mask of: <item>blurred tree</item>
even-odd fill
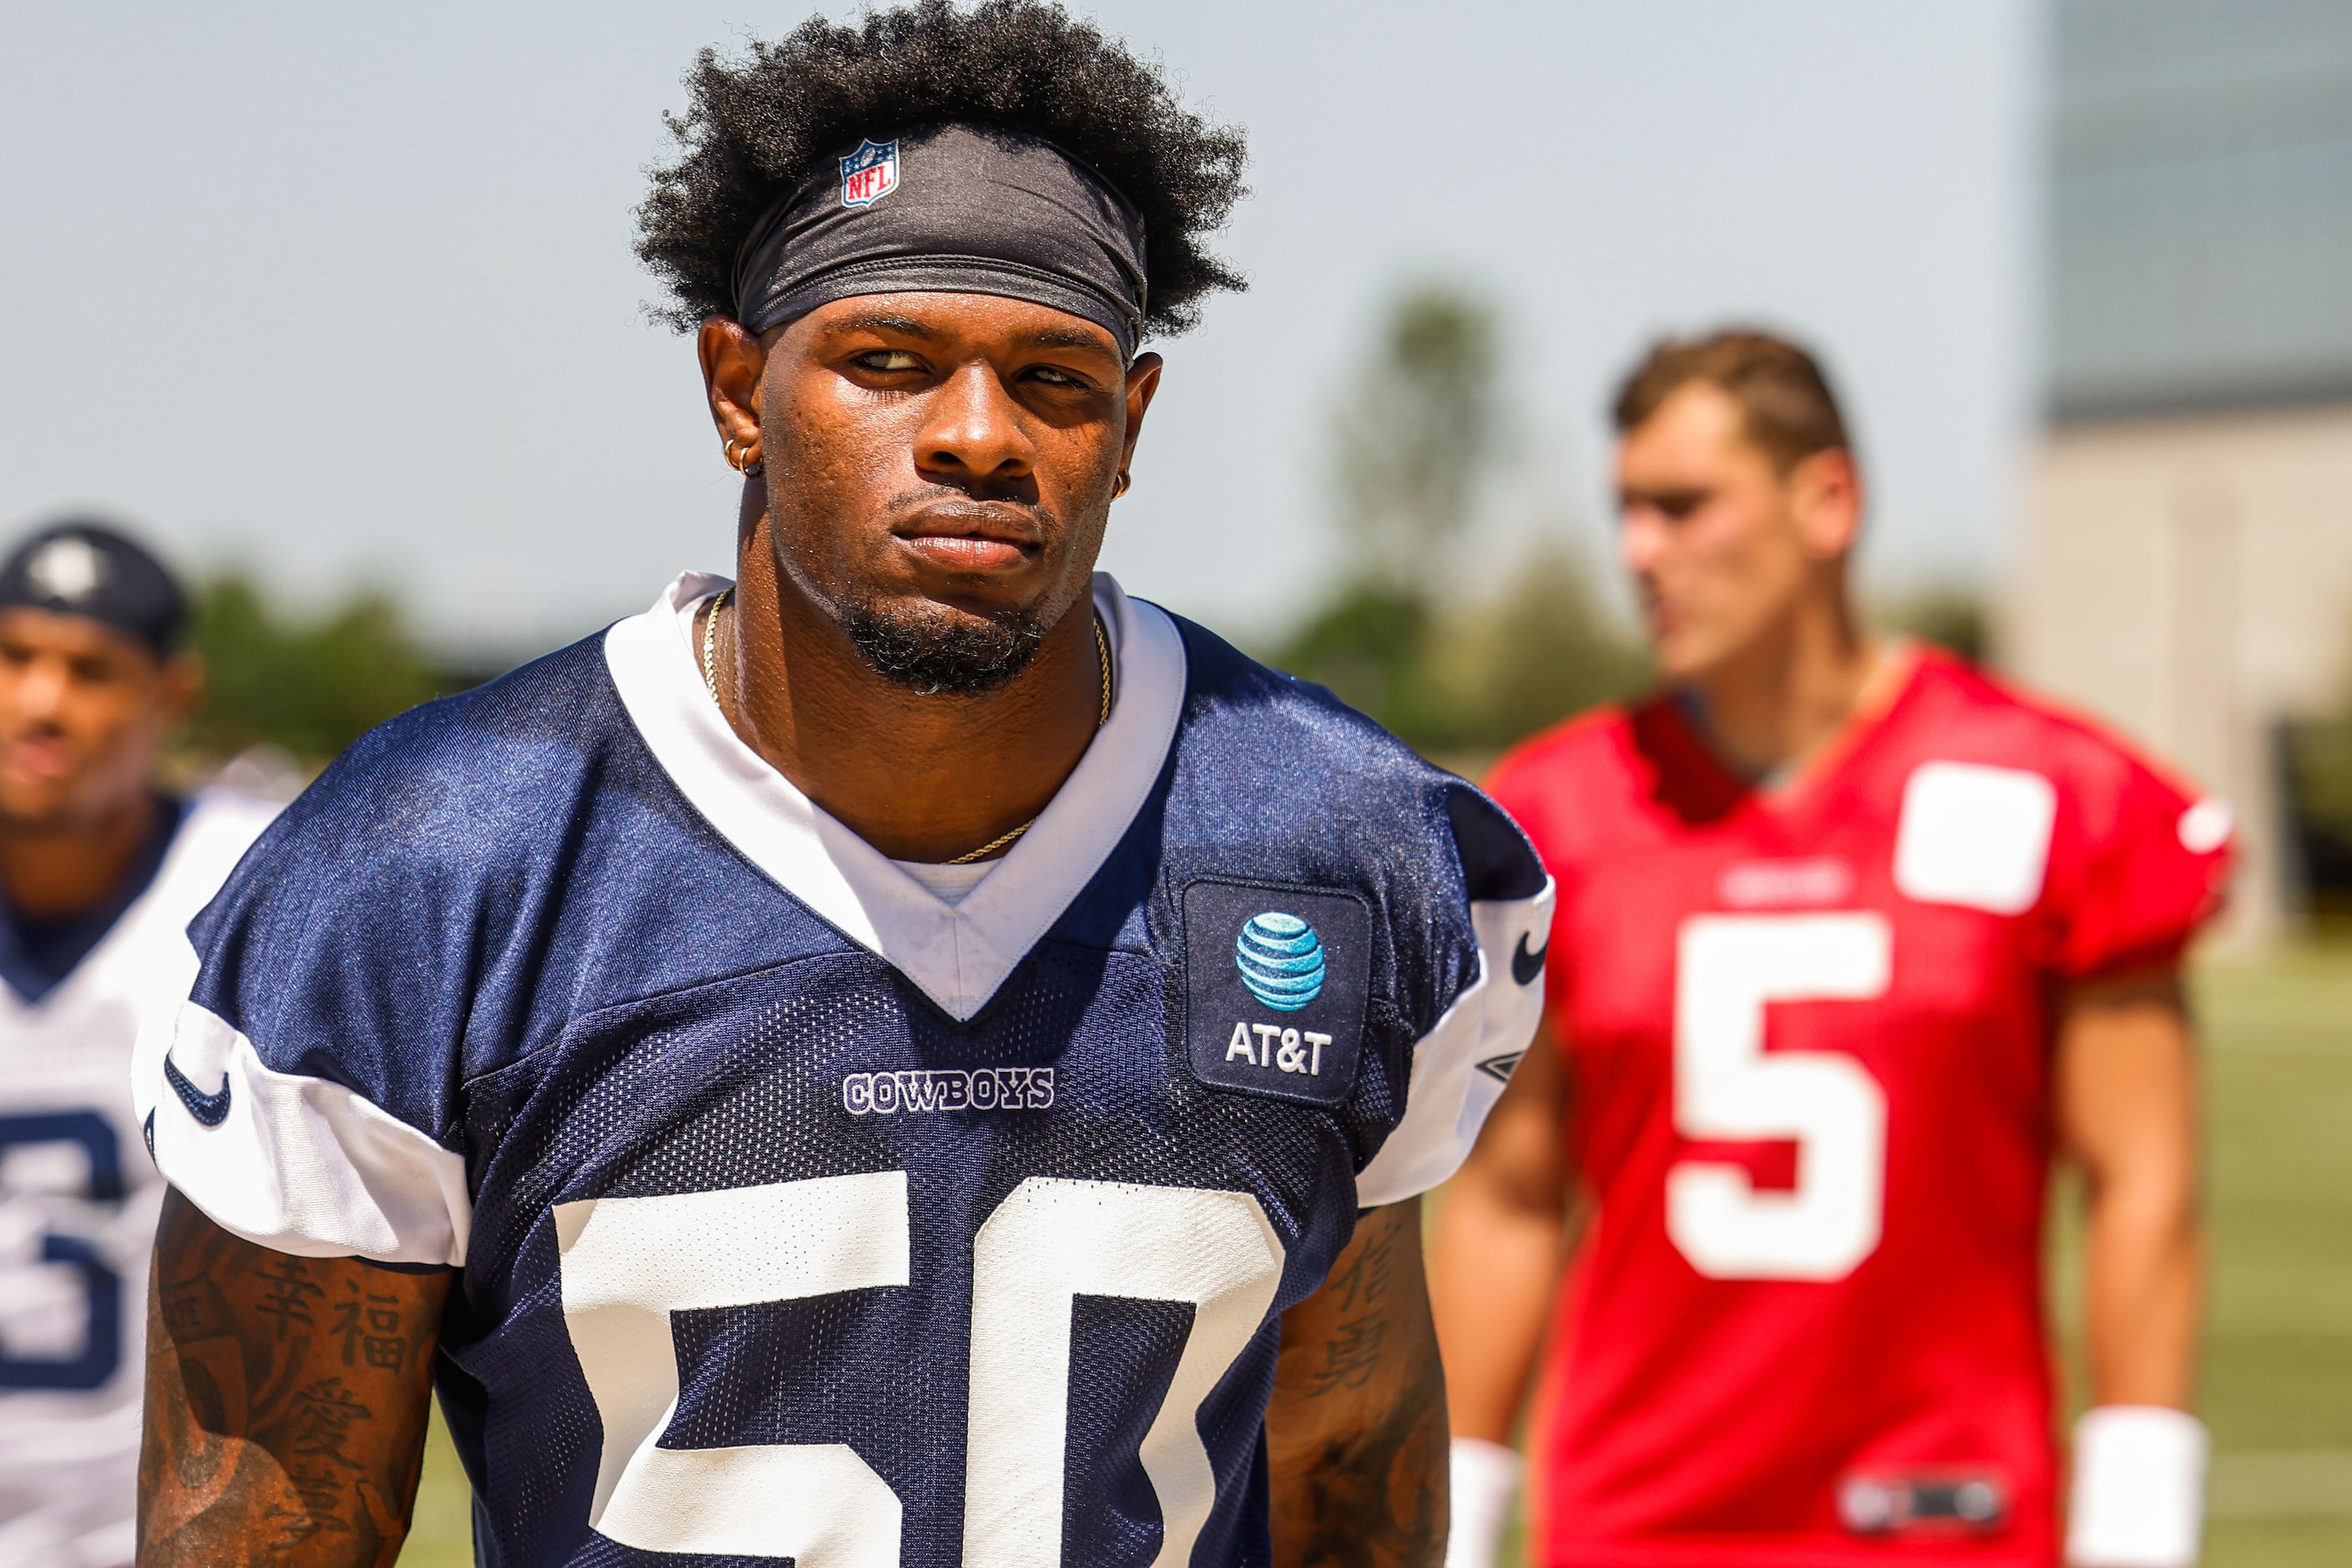
[[[1924,589],[1878,604],[1874,618],[1884,626],[1942,647],[1971,663],[1983,665],[1990,657],[1990,616],[1981,594],[1963,586]]]
[[[234,572],[205,582],[196,593],[193,646],[206,664],[206,691],[187,742],[201,757],[217,763],[257,745],[276,745],[310,771],[322,766],[364,731],[409,707],[474,681],[437,670],[421,649],[391,597],[363,593],[308,626],[280,619],[247,578]]]
[[[1490,310],[1465,290],[1453,284],[1429,283],[1407,290],[1391,305],[1373,346],[1333,421],[1332,477],[1343,571],[1336,590],[1274,658],[1282,667],[1330,686],[1342,699],[1409,738],[1424,741],[1441,725],[1442,706],[1426,676],[1427,655],[1438,585],[1454,577],[1448,551],[1468,529],[1493,453],[1496,371],[1496,331]]]
[[[1423,656],[1432,619],[1430,605],[1421,596],[1360,579],[1344,585],[1271,660],[1277,666],[1330,687],[1343,700],[1402,733],[1419,729],[1433,697],[1423,677]]]
[[[2339,884],[2352,882],[2352,691],[2347,691],[2330,714],[2288,726],[2284,737],[2291,811],[2299,836],[2305,869],[2315,883],[2340,891]]]
[[[1563,547],[1549,544],[1512,565],[1505,584],[1490,597],[1454,604],[1444,617],[1431,652],[1429,675],[1440,702],[1426,743],[1464,750],[1495,749],[1594,706],[1634,695],[1650,679],[1648,661],[1634,641],[1601,609],[1578,559]]]
[[[1337,478],[1342,524],[1358,556],[1358,577],[1405,597],[1423,598],[1446,577],[1448,550],[1470,524],[1495,456],[1498,369],[1496,324],[1491,309],[1458,286],[1432,282],[1406,291],[1392,306],[1375,352],[1337,419]]]
[[[1418,747],[1462,755],[1485,752],[1638,682],[1641,662],[1599,613],[1574,561],[1564,552],[1544,551],[1527,562],[1492,558],[1465,568],[1465,542],[1498,458],[1499,338],[1493,310],[1459,286],[1434,282],[1408,290],[1394,302],[1334,428],[1334,489],[1345,574],[1321,608],[1270,658],[1277,666],[1322,683]]]

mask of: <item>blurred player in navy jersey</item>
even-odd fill
[[[1811,357],[1782,340],[1732,333],[1660,345],[1631,376],[1616,405],[1622,556],[1637,591],[1665,691],[1540,734],[1503,760],[1491,787],[1534,838],[1559,886],[1545,1029],[1448,1197],[1432,1278],[1454,1416],[1454,1563],[1490,1563],[1517,1467],[1505,1444],[1535,1384],[1532,1561],[1591,1568],[1822,1568],[1871,1563],[2180,1567],[2195,1558],[2205,1440],[2189,1404],[2203,1245],[2197,1194],[2197,1068],[2178,974],[2183,947],[2219,900],[2230,819],[2106,734],[1938,651],[1865,633],[1852,604],[1848,565],[1864,511],[1862,482],[1837,405]],[[2063,1549],[2042,1268],[2045,1186],[2053,1154],[2078,1160],[2087,1178],[2088,1335],[2095,1406],[2075,1431],[2071,1530]],[[1563,1246],[1580,1191],[1592,1217],[1564,1287]]]
[[[132,1560],[142,1313],[149,1247],[163,1190],[132,1112],[129,1064],[142,1012],[173,1002],[164,977],[184,977],[185,927],[270,816],[270,807],[223,792],[173,799],[156,785],[158,755],[197,694],[197,668],[179,646],[186,616],[183,592],[155,557],[121,532],[92,522],[50,526],[18,545],[0,566],[0,1563],[15,1568],[103,1568]]]
[[[173,1187],[159,1236],[142,1509],[143,1563],[385,1561],[409,1510],[434,1384],[477,1492],[478,1552],[500,1565],[778,1561],[822,1568],[1437,1563],[1444,1532],[1444,1398],[1421,1264],[1418,1195],[1456,1166],[1540,1009],[1538,974],[1511,956],[1549,924],[1549,889],[1531,848],[1495,805],[1320,692],[1261,667],[1091,569],[1163,368],[1139,340],[1180,329],[1230,273],[1199,247],[1240,194],[1241,141],[1185,113],[1154,70],[1048,4],[888,10],[698,64],[678,152],[641,213],[642,247],[698,338],[718,446],[744,476],[736,580],[688,573],[610,631],[365,737],[296,805],[194,929],[202,971],[138,1076]],[[563,460],[561,400],[515,432]]]

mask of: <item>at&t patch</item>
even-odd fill
[[[1368,906],[1354,893],[1202,879],[1186,885],[1181,899],[1185,950],[1185,1047],[1193,1075],[1210,1086],[1329,1106],[1340,1104],[1352,1090],[1358,1069],[1368,994],[1371,922]]]

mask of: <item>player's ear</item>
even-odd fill
[[[162,666],[161,701],[168,727],[175,727],[192,717],[202,699],[205,679],[205,667],[200,655],[190,649],[183,649],[166,658]]]
[[[698,335],[698,348],[712,418],[731,466],[747,468],[754,461],[760,436],[760,389],[768,351],[758,337],[731,319],[713,316],[703,321]]]
[[[1841,448],[1814,453],[1800,461],[1790,472],[1787,484],[1806,550],[1819,561],[1832,561],[1847,554],[1858,541],[1863,513],[1860,473],[1851,453]]]
[[[1146,415],[1159,386],[1163,366],[1161,355],[1148,352],[1138,355],[1127,372],[1125,380],[1126,427],[1122,455],[1122,469],[1131,462]]]

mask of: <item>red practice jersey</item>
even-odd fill
[[[1538,1561],[1582,1568],[1822,1568],[1894,1562],[2047,1568],[2058,1559],[2054,1412],[2041,1290],[2044,1196],[2053,1148],[2053,1003],[2068,982],[2172,960],[2217,904],[2230,851],[2227,809],[2188,794],[2095,727],[2047,708],[1940,654],[1919,651],[1893,699],[1792,785],[1765,790],[1727,772],[1673,698],[1586,718],[1529,741],[1499,764],[1491,792],[1526,827],[1558,882],[1548,1014],[1568,1055],[1570,1142],[1598,1212],[1563,1298],[1538,1405],[1532,1549]]]

